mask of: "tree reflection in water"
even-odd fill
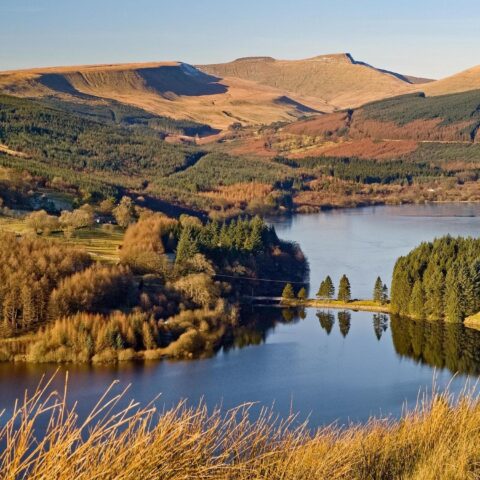
[[[414,359],[416,362],[439,368],[447,368],[452,372],[473,375],[480,375],[480,331],[466,328],[461,324],[438,321],[420,321],[402,318],[397,316],[392,316],[390,320],[393,344],[398,355]]]
[[[339,311],[337,315],[338,320],[339,324],[339,328],[341,333],[344,338],[348,335],[351,325],[351,313],[348,311]]]
[[[329,311],[328,312],[322,311],[317,311],[316,315],[322,328],[326,331],[327,335],[331,335],[330,334],[334,325],[335,321],[334,315]]]
[[[480,375],[480,331],[466,328],[461,324],[448,323],[441,321],[423,321],[410,319],[382,314],[374,314],[372,318],[373,332],[377,340],[390,341],[384,334],[388,329],[389,322],[394,349],[399,356],[413,359],[415,362],[442,369],[447,369],[454,373],[474,375]],[[225,337],[222,347],[226,350],[265,343],[269,331],[279,324],[295,324],[306,317],[306,311],[302,308],[256,307],[243,312],[239,325],[233,329],[231,333]],[[321,328],[330,336],[335,324],[335,315],[330,311],[318,310],[316,314]],[[352,314],[347,311],[338,311],[337,317],[340,334],[345,337],[350,333]]]
[[[379,341],[380,340],[382,336],[382,335],[388,328],[388,315],[381,313],[377,314],[373,314],[373,326],[375,334],[375,335]]]
[[[233,329],[223,340],[222,346],[225,351],[237,348],[243,348],[250,345],[259,345],[265,342],[269,331],[273,329],[278,324],[293,324],[306,318],[306,312],[304,308],[255,307],[251,309],[246,309],[241,312],[240,319],[240,324]]]

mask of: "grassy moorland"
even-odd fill
[[[2,418],[0,441],[4,447],[0,455],[0,477],[6,479],[26,478],[33,479],[55,478],[59,480],[108,479],[122,480],[139,479],[186,479],[345,480],[399,480],[474,480],[480,474],[478,438],[480,423],[480,403],[469,394],[454,403],[447,393],[420,401],[414,409],[405,413],[400,420],[389,418],[373,418],[365,425],[327,426],[312,432],[306,424],[299,425],[294,416],[280,421],[270,410],[263,410],[258,418],[251,415],[252,405],[244,405],[228,412],[208,410],[204,404],[193,409],[182,403],[159,414],[153,405],[142,408],[132,402],[124,411],[118,406],[123,397],[108,391],[85,419],[79,419],[75,411],[67,407],[66,393],[58,395],[46,384],[19,403]],[[40,424],[47,425],[46,429],[39,429]]]

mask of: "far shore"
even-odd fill
[[[298,299],[282,299],[281,305],[287,307],[305,307],[328,308],[344,310],[364,311],[378,313],[390,313],[390,304],[383,304],[370,300],[353,300],[349,302],[345,302],[336,300],[328,300],[308,299],[304,300]]]
[[[381,304],[372,300],[353,300],[349,302],[344,302],[336,300],[327,300],[309,299],[303,300],[294,298],[296,299],[282,299],[280,305],[284,307],[307,307],[333,309],[344,310],[361,311],[390,314],[391,313],[390,304]],[[463,325],[468,328],[478,330],[480,331],[480,312],[464,319]]]

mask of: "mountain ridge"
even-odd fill
[[[375,101],[421,91],[430,96],[480,89],[480,65],[443,79],[433,81],[378,68],[354,58],[351,53],[335,53],[294,60],[280,60],[267,56],[252,56],[238,58],[231,62],[197,66],[178,61],[169,61],[50,67],[0,71],[0,93],[29,98],[44,98],[90,105],[99,105],[114,101],[142,109],[152,114],[207,124],[217,129],[225,130],[235,123],[246,125],[263,125],[279,122],[290,122],[305,116],[358,107]]]

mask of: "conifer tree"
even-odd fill
[[[425,311],[427,318],[434,320],[444,319],[444,302],[445,278],[440,266],[432,263],[425,271],[423,281],[425,297]]]
[[[445,320],[449,322],[462,322],[464,313],[463,309],[462,294],[460,289],[460,285],[457,279],[457,268],[450,268],[447,273],[445,280],[445,292],[444,296],[445,306]]]
[[[391,312],[397,314],[407,314],[409,305],[412,287],[412,284],[407,267],[407,261],[406,257],[402,257],[396,261],[394,269],[391,290]]]
[[[305,288],[303,287],[302,287],[297,294],[297,297],[298,299],[303,301],[307,299],[307,293]]]
[[[262,248],[263,242],[262,240],[263,222],[259,217],[255,217],[250,224],[251,228],[245,241],[244,246],[246,250],[254,253],[258,253]]]
[[[295,294],[292,285],[289,283],[287,283],[284,288],[282,294],[282,298],[286,300],[290,300],[295,298]]]
[[[337,299],[340,301],[347,302],[351,301],[351,288],[350,283],[348,277],[344,274],[341,278],[340,280]]]
[[[324,300],[333,298],[335,294],[335,289],[332,281],[330,276],[327,276],[321,283],[320,287],[317,293],[317,297]]]
[[[175,263],[179,264],[192,259],[194,255],[198,253],[198,246],[193,234],[192,228],[188,226],[183,228],[181,233],[177,247]]]
[[[409,308],[409,313],[412,317],[421,319],[425,318],[425,297],[424,292],[423,285],[421,280],[417,280],[414,284],[410,301]]]
[[[388,303],[389,297],[388,292],[388,288],[386,284],[383,284],[382,290],[382,294],[381,301],[382,305],[384,305]]]
[[[373,296],[373,300],[376,302],[381,303],[383,298],[383,283],[379,275],[376,280],[374,285]]]

